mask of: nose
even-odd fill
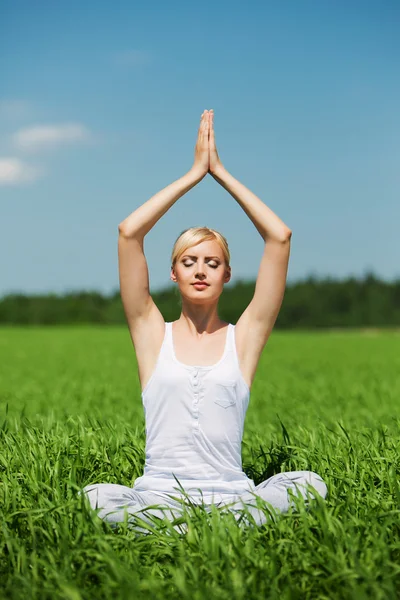
[[[196,271],[196,276],[199,276],[203,278],[205,276],[204,269],[204,264],[198,261]]]

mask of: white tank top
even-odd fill
[[[216,364],[208,366],[189,366],[177,360],[174,350],[172,335],[172,322],[166,322],[164,339],[152,374],[142,393],[146,427],[146,454],[144,474],[134,481],[134,490],[142,490],[179,495],[177,478],[184,489],[192,498],[212,502],[228,499],[255,488],[254,482],[242,471],[241,446],[245,417],[250,397],[250,390],[240,371],[235,342],[235,325],[228,325],[225,347],[221,358]]]

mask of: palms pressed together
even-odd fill
[[[223,167],[216,148],[214,126],[214,112],[212,108],[210,111],[206,110],[202,114],[198,133],[198,137],[195,149],[195,159],[193,167],[201,170],[204,175],[208,173],[212,174],[216,173],[218,169]]]

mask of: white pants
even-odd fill
[[[183,508],[182,503],[170,497],[167,493],[163,495],[149,491],[138,491],[123,485],[104,483],[85,486],[83,490],[89,500],[91,508],[99,510],[98,516],[111,524],[115,524],[124,521],[126,513],[130,515],[138,516],[146,522],[154,525],[155,520],[147,517],[151,515],[162,519],[166,517],[172,519],[181,516]],[[273,476],[256,486],[254,492],[247,492],[239,496],[239,499],[233,502],[229,499],[225,502],[215,504],[233,511],[238,519],[243,511],[244,504],[258,526],[266,522],[268,518],[265,513],[256,506],[256,496],[260,497],[274,509],[280,512],[286,512],[292,504],[288,493],[289,489],[296,495],[300,494],[306,501],[314,496],[314,490],[324,499],[327,493],[327,488],[320,476],[313,472],[307,471],[282,472]],[[309,484],[315,489],[310,489]]]

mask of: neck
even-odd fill
[[[177,321],[182,327],[191,331],[200,333],[205,332],[212,334],[228,324],[219,318],[217,310],[217,304],[205,306],[206,305],[196,305],[185,303],[183,299],[182,303],[183,305],[181,315]]]

